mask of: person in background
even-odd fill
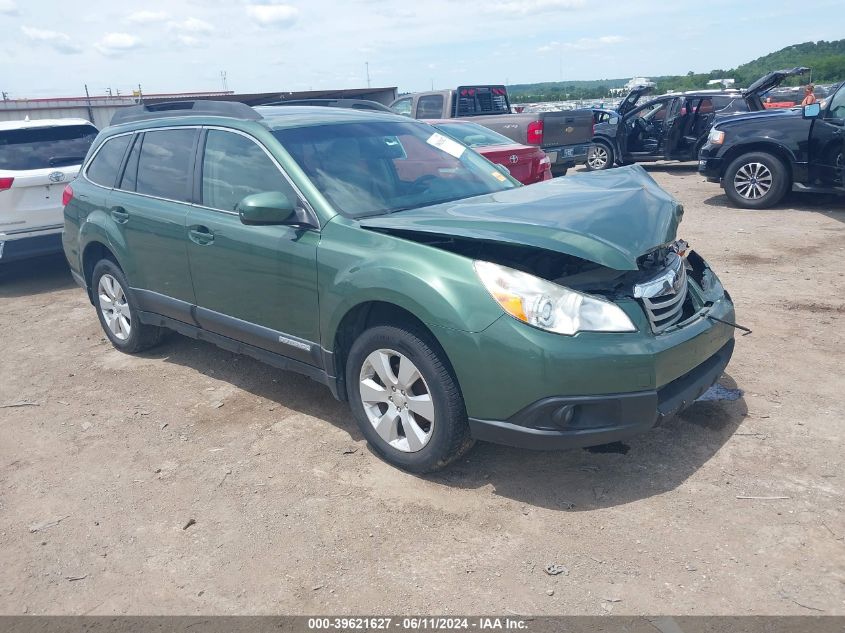
[[[814,94],[814,84],[808,84],[805,88],[804,97],[801,103],[802,106],[812,104],[817,102],[816,98]]]

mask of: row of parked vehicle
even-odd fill
[[[435,125],[367,107],[321,107],[289,104],[253,108],[233,102],[197,101],[125,108],[92,140],[93,129],[80,122],[28,126],[41,137],[6,135],[0,157],[17,170],[0,171],[1,197],[14,190],[24,209],[55,207],[59,194],[65,221],[46,236],[59,236],[74,279],[85,290],[106,335],[117,350],[135,354],[160,343],[167,331],[175,331],[313,378],[348,403],[364,437],[388,462],[414,472],[430,472],[458,459],[477,439],[531,448],[591,446],[624,439],[689,406],[720,377],[734,350],[733,301],[705,260],[676,235],[684,208],[636,165],[551,179],[547,167],[521,176],[539,181],[524,187],[509,168],[492,164],[472,148],[496,148],[497,134],[458,114],[487,100],[508,103],[505,91],[446,94]],[[822,108],[780,114],[807,126],[836,125],[837,96]],[[706,148],[724,144],[738,118],[711,127]],[[538,164],[560,165],[532,144]],[[77,177],[65,184],[80,158],[81,146],[88,147]],[[411,97],[411,113],[419,113],[420,97]],[[57,135],[75,143],[59,145]]]

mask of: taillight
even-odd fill
[[[528,124],[527,133],[527,142],[530,144],[541,145],[543,138],[543,121],[533,121]]]
[[[73,189],[69,183],[64,189],[62,195],[62,205],[66,207],[73,198]]]
[[[14,179],[13,177],[4,177],[0,179],[0,191],[4,191],[10,189],[12,186]]]

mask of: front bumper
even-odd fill
[[[489,420],[470,418],[469,423],[472,436],[476,439],[523,448],[547,450],[592,446],[622,440],[646,431],[660,419],[674,415],[690,405],[717,381],[728,364],[734,348],[734,340],[730,339],[722,348],[695,368],[658,389],[632,393],[591,396],[550,397],[537,401],[518,412],[506,421]]]
[[[720,182],[722,173],[723,159],[719,157],[705,157],[702,152],[699,157],[698,172],[704,176],[709,182]]]

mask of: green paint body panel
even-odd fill
[[[657,336],[651,332],[641,306],[633,300],[617,301],[638,329],[632,333],[582,333],[568,337],[536,329],[505,315],[478,280],[470,258],[383,232],[393,230],[442,234],[549,249],[593,261],[617,270],[637,269],[637,257],[674,239],[683,209],[640,168],[620,169],[567,178],[449,204],[359,220],[338,215],[270,132],[275,128],[394,117],[333,108],[305,109],[286,107],[281,115],[254,122],[212,117],[183,117],[126,124],[102,131],[91,152],[109,135],[135,130],[188,125],[229,128],[247,133],[262,144],[285,170],[317,216],[319,227],[243,226],[237,215],[100,187],[80,176],[73,184],[75,197],[65,211],[64,249],[76,277],[84,276],[83,257],[87,246],[98,243],[112,252],[134,288],[149,290],[251,324],[296,337],[332,353],[336,348],[338,327],[350,311],[369,302],[385,302],[409,311],[427,326],[443,348],[456,374],[470,417],[503,421],[530,404],[547,397],[631,393],[658,389],[703,363],[733,337],[733,328],[707,319],[708,314],[730,321],[734,318],[733,304],[717,282],[709,292],[693,288],[710,306],[683,324]],[[194,224],[213,228],[214,242],[202,245],[188,236]],[[118,224],[109,212],[117,204],[131,214],[127,223]],[[320,354],[291,353],[290,357],[319,366]]]

